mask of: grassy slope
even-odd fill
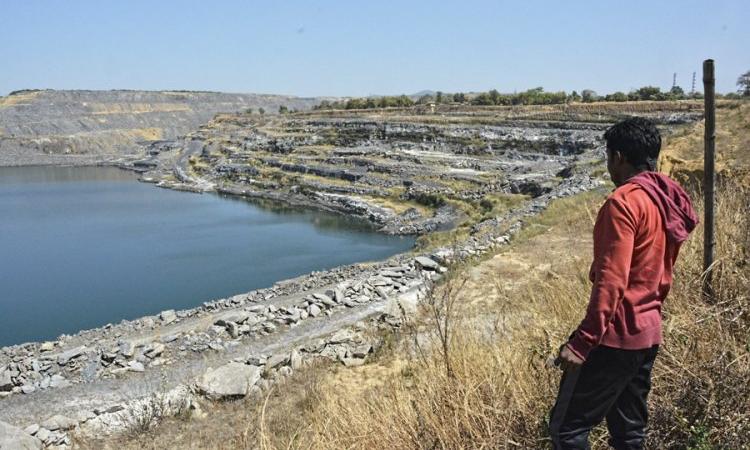
[[[364,366],[352,369],[322,366],[296,373],[281,391],[274,391],[264,402],[250,401],[206,405],[207,417],[170,420],[151,432],[108,443],[111,448],[338,448],[389,449],[434,448],[537,448],[546,446],[546,417],[555,395],[560,372],[545,363],[582,317],[590,287],[586,277],[590,256],[590,229],[605,192],[597,192],[557,201],[542,216],[535,218],[512,244],[493,257],[454,270],[451,278],[441,289],[447,296],[436,295],[426,319],[399,334],[383,354]],[[675,274],[675,284],[665,307],[665,340],[652,379],[650,448],[742,448],[750,445],[750,300],[748,193],[734,184],[719,190],[717,296],[710,303],[700,296],[702,228],[684,245]],[[742,137],[750,112],[746,106],[720,111],[718,148],[725,164],[742,169],[746,165],[736,160],[747,152],[747,139]],[[691,163],[678,161],[701,144],[702,128],[696,127],[688,134],[667,143],[665,155],[673,158],[667,170],[681,176],[692,171]],[[448,352],[444,352],[436,331],[446,331],[441,319],[450,309]],[[606,448],[604,431],[598,428],[591,438],[594,448]],[[415,348],[413,337],[419,335],[420,346]]]

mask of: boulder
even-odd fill
[[[45,428],[39,428],[35,434],[35,435],[42,443],[45,442],[49,439],[51,432]]]
[[[42,449],[42,442],[38,439],[26,433],[22,429],[1,421],[0,422],[0,449],[5,450],[21,450]]]
[[[300,354],[297,350],[293,350],[290,355],[290,365],[293,370],[299,370],[302,366],[303,362]]]
[[[45,341],[47,342],[42,343],[39,348],[40,352],[47,352],[52,351],[55,347],[55,342],[49,341]]]
[[[321,313],[321,309],[317,305],[313,304],[308,307],[308,312],[311,317],[316,317]]]
[[[256,366],[248,365],[237,362],[232,362],[215,369],[210,369],[197,381],[196,386],[198,390],[208,397],[215,400],[228,399],[246,396],[249,392],[250,388],[260,379],[261,373],[260,369]]]
[[[129,358],[133,356],[135,351],[135,347],[133,343],[127,341],[123,341],[119,343],[119,352],[125,357]]]
[[[327,341],[330,344],[334,344],[345,343],[350,341],[355,337],[351,330],[343,329],[334,333]]]
[[[440,266],[437,262],[430,258],[423,256],[419,256],[415,258],[416,264],[420,267],[425,270],[430,270],[437,271]]]
[[[268,358],[266,362],[266,369],[272,369],[285,364],[289,361],[289,354],[277,354]]]
[[[144,353],[148,357],[153,359],[159,356],[164,352],[165,348],[163,344],[156,342],[149,345]]]
[[[355,358],[345,357],[341,359],[343,363],[346,367],[353,367],[360,366],[364,364],[365,359],[359,358]]]
[[[215,325],[222,326],[226,326],[230,323],[241,324],[248,320],[250,313],[243,311],[237,311],[225,315],[221,318],[215,321]]]
[[[81,346],[66,351],[58,355],[57,361],[60,366],[68,364],[71,360],[79,357],[84,354],[86,350],[86,346]]]
[[[70,383],[69,381],[65,379],[62,375],[56,374],[54,374],[51,378],[50,383],[50,387],[55,388],[65,387],[69,385]]]
[[[135,372],[143,372],[146,370],[145,369],[144,365],[140,362],[133,360],[128,363],[128,370]]]
[[[165,310],[167,311],[162,311],[159,315],[159,317],[162,321],[164,324],[168,324],[172,322],[177,319],[177,316],[174,310]]]
[[[62,430],[69,430],[77,426],[78,424],[76,420],[57,414],[59,415],[55,415],[41,423],[41,427],[51,431]]]
[[[15,384],[12,381],[10,371],[4,370],[0,372],[0,392],[8,392],[12,390]]]

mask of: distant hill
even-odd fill
[[[281,105],[293,109],[308,110],[324,98],[306,98],[276,95],[183,91],[147,91],[125,90],[96,91],[90,90],[22,90],[0,98],[0,165],[16,165],[88,162],[106,157],[136,152],[141,142],[176,138],[193,130],[220,112],[237,112],[252,108],[256,111],[262,107],[269,113],[276,113]]]

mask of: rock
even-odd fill
[[[86,346],[81,346],[66,351],[58,355],[57,363],[62,366],[68,364],[71,360],[79,357],[84,354],[86,350]]]
[[[30,435],[35,435],[40,428],[41,427],[37,424],[34,424],[27,426],[23,431]]]
[[[130,361],[128,364],[128,370],[135,372],[142,372],[146,371],[144,366],[141,362],[135,361]]]
[[[365,359],[361,358],[354,358],[344,357],[346,358],[342,358],[342,360],[343,364],[347,367],[353,367],[360,366],[364,364]]]
[[[400,278],[404,276],[401,272],[397,272],[390,270],[385,270],[380,273],[381,276],[391,278]]]
[[[358,358],[364,358],[371,352],[372,348],[373,347],[369,344],[363,344],[354,348],[351,353],[353,357]]]
[[[25,432],[20,428],[1,421],[0,422],[0,449],[5,450],[19,450],[42,449],[42,442],[39,438],[31,436]],[[37,433],[42,430],[38,430]]]
[[[56,374],[51,377],[50,383],[50,387],[55,388],[65,387],[71,384],[70,383],[70,382],[63,377],[62,375]]]
[[[334,290],[334,297],[335,303],[343,303],[345,300],[345,295],[343,290],[338,288]]]
[[[97,415],[110,414],[122,411],[126,408],[125,407],[121,405],[114,405],[103,409],[99,408],[94,409],[94,413]]]
[[[210,369],[197,381],[196,386],[198,390],[208,397],[215,400],[226,399],[246,396],[251,388],[260,378],[261,372],[258,367],[235,362],[231,362],[216,369]]]
[[[35,435],[41,442],[45,442],[49,439],[51,432],[45,428],[39,428],[39,429]]]
[[[290,355],[290,365],[293,370],[299,370],[302,366],[302,360],[301,356],[297,350],[293,350]]]
[[[285,364],[289,361],[289,355],[285,354],[277,354],[270,357],[266,362],[266,369],[272,369]]]
[[[215,321],[215,325],[222,326],[227,326],[228,323],[232,322],[236,324],[241,324],[245,322],[249,318],[250,314],[244,311],[236,311],[223,316],[223,317]]]
[[[135,350],[135,347],[133,343],[128,341],[124,341],[119,343],[119,353],[128,358],[131,358],[134,354]]]
[[[8,392],[12,390],[14,386],[11,376],[10,371],[4,370],[0,372],[0,392]]]
[[[35,385],[27,385],[29,384],[21,386],[21,389],[22,393],[26,394],[30,394],[32,393],[37,389],[33,386]]]
[[[278,372],[279,376],[284,377],[288,377],[292,375],[293,371],[291,367],[287,366],[282,366],[284,367],[279,368]]]
[[[95,418],[96,414],[92,411],[88,410],[78,410],[75,415],[75,419],[80,423],[84,423],[91,419]]]
[[[416,264],[423,269],[436,271],[439,269],[440,265],[436,262],[430,258],[423,256],[419,256],[415,258]]]
[[[162,311],[159,315],[159,317],[165,325],[170,323],[177,319],[177,316],[174,310],[165,310],[167,311]]]
[[[62,430],[68,430],[72,429],[77,426],[78,422],[73,419],[57,414],[41,423],[41,427],[51,431]]]
[[[229,321],[231,322],[227,322],[226,327],[227,331],[232,338],[237,338],[240,334],[239,330],[239,326],[234,322]]]
[[[160,340],[161,343],[170,343],[175,341],[180,338],[180,333],[176,333],[165,336],[163,336]]]
[[[108,365],[112,363],[115,359],[117,355],[117,353],[113,352],[103,352],[100,357],[103,365],[107,366]]]
[[[40,345],[39,350],[41,352],[48,352],[54,350],[55,346],[55,342],[50,341],[46,341]]]
[[[350,342],[353,338],[353,333],[349,330],[343,329],[334,333],[328,340],[328,344],[336,344]]]
[[[151,343],[144,352],[144,355],[151,359],[155,358],[159,356],[164,352],[165,348],[164,344],[158,343]]]
[[[310,316],[314,318],[318,316],[321,312],[321,309],[317,305],[313,304],[308,307],[308,312]]]

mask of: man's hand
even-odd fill
[[[555,365],[560,367],[564,371],[572,370],[576,370],[580,368],[584,361],[579,357],[574,354],[567,346],[568,345],[563,345],[560,349],[559,353],[555,361]]]

